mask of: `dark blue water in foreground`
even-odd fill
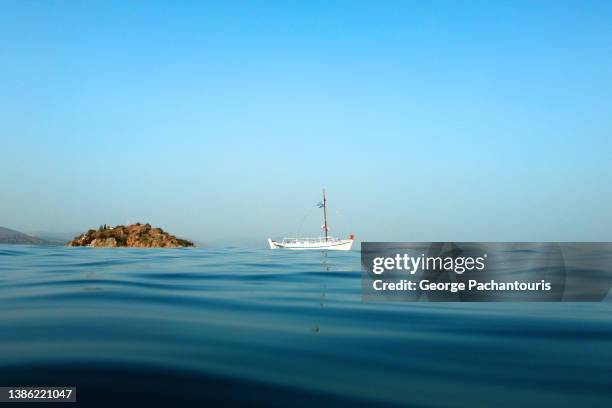
[[[393,405],[429,407],[553,406],[557,407],[612,406],[612,308],[610,303],[362,303],[358,253],[291,252],[241,249],[183,249],[161,250],[4,246],[0,246],[0,385],[76,385],[79,404],[106,406],[116,405],[227,404],[312,406],[323,405]]]

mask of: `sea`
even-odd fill
[[[364,301],[361,291],[359,252],[321,252],[236,248],[132,249],[75,248],[44,246],[0,245],[0,386],[77,386],[77,406],[387,406],[422,407],[612,407],[612,306],[609,301],[589,303],[445,303]]]

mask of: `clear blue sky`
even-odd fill
[[[318,234],[320,188],[329,189],[331,233],[355,233],[364,240],[612,240],[612,1],[400,1],[396,2],[282,1],[157,2],[121,1],[14,1],[0,2],[0,225],[26,231],[80,231],[96,225],[147,221],[199,241],[257,239],[295,233]]]

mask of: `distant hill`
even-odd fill
[[[39,238],[45,241],[50,245],[63,245],[67,242],[71,240],[80,233],[76,232],[60,232],[38,231],[27,231],[25,233],[31,236]]]
[[[3,227],[0,227],[0,244],[20,244],[41,245],[45,245],[50,243],[45,240],[22,233],[18,231]]]

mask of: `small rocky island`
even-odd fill
[[[97,230],[92,229],[76,237],[65,245],[73,247],[81,246],[96,247],[129,247],[152,248],[167,248],[190,247],[194,246],[193,242],[178,238],[164,231],[160,228],[154,228],[149,224],[143,224],[138,223],[126,226],[121,225],[113,227],[103,225]]]

